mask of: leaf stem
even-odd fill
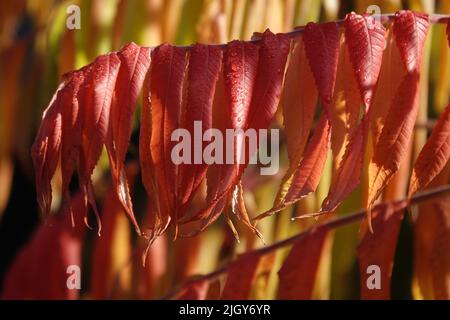
[[[314,226],[302,232],[290,237],[267,246],[248,252],[254,254],[265,255],[296,242],[318,228],[324,228],[328,230],[335,229],[361,220],[366,216],[367,210],[362,209],[360,210],[328,221]],[[228,263],[212,272],[189,279],[183,283],[173,291],[164,297],[163,300],[174,298],[182,287],[199,281],[212,280],[227,272],[228,268],[233,261]],[[443,195],[450,192],[450,184],[441,186],[423,191],[412,196],[409,200],[408,207]],[[406,201],[409,199],[405,198],[397,201],[388,201],[375,205],[372,209],[373,212],[378,208],[394,203]]]
[[[429,21],[434,24],[447,23],[450,19],[450,15],[446,14],[429,14]],[[305,26],[294,27],[294,30],[284,33],[293,38],[294,38],[302,34]],[[380,15],[381,22],[386,23],[395,18],[395,13],[390,13],[388,14],[384,14]],[[259,37],[260,33],[255,32],[251,40],[245,42],[258,42],[260,41]],[[343,25],[346,19],[341,19],[335,21],[339,26]],[[211,44],[211,46],[215,46],[225,48],[227,44]],[[188,49],[192,47],[192,45],[186,45],[184,46],[175,46],[182,48],[188,48]],[[150,47],[148,48],[152,49],[155,47]]]

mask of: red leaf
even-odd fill
[[[67,207],[58,214],[50,217],[47,222],[40,225],[30,240],[18,254],[6,274],[1,299],[79,299],[79,290],[69,289],[68,285],[69,277],[77,275],[68,273],[68,267],[73,265],[81,267],[83,237],[85,228],[81,228],[81,220],[86,209],[84,205],[83,197],[79,194],[73,198],[72,206],[77,222],[77,228],[72,228],[70,222],[70,215]]]
[[[397,241],[401,223],[403,219],[403,210],[407,205],[407,201],[400,201],[395,203],[381,206],[374,208],[372,222],[374,234],[366,230],[358,247],[358,255],[360,270],[360,290],[362,299],[390,299],[390,282]],[[375,289],[371,287],[376,284],[377,275],[380,277],[380,287]],[[371,266],[379,267],[379,274],[372,270]]]
[[[61,145],[61,162],[62,184],[62,192],[66,204],[70,206],[71,203],[69,189],[69,184],[74,171],[79,161],[81,149],[83,118],[83,110],[80,106],[78,94],[78,91],[84,80],[84,71],[80,70],[66,76],[65,79],[66,84],[61,91],[62,126]]]
[[[257,45],[247,42],[239,41],[235,40],[227,44],[224,54],[224,68],[225,84],[226,104],[230,119],[232,128],[240,129],[244,129],[248,122],[248,117],[255,84],[258,67],[259,49]]]
[[[285,35],[279,34],[275,35],[268,30],[266,30],[263,35],[260,45],[258,67],[253,90],[252,98],[248,113],[248,119],[245,129],[251,128],[256,130],[268,127],[274,117],[280,98],[286,61],[289,51],[289,38]],[[247,143],[244,146],[246,155],[245,159],[241,158],[237,155],[237,161],[240,161],[239,172],[233,173],[235,166],[230,165],[221,169],[220,178],[215,180],[219,185],[208,184],[208,192],[216,195],[203,210],[195,216],[204,219],[201,226],[197,232],[203,231],[206,227],[216,220],[227,204],[230,198],[230,194],[238,182],[243,171],[248,164],[249,156],[257,150],[251,150]],[[233,106],[235,99],[232,87],[238,84],[226,79],[233,76],[225,75],[225,99],[230,105],[229,110],[236,110],[234,115],[241,114],[241,109]],[[244,68],[232,68],[232,64],[230,64],[230,71],[249,70]],[[248,77],[239,77],[240,81],[244,83],[248,81]],[[251,83],[239,85],[242,88],[249,88]],[[240,121],[230,119],[229,123],[239,123]],[[225,65],[226,65],[228,57],[226,52],[225,59]],[[255,54],[244,57],[255,57]],[[228,84],[231,90],[227,89]]]
[[[203,45],[194,45],[190,50],[188,81],[186,109],[185,111],[183,127],[189,131],[193,140],[191,147],[191,158],[193,158],[192,164],[182,164],[180,167],[180,176],[179,197],[182,207],[188,206],[206,174],[207,166],[203,159],[203,153],[198,160],[195,154],[196,150],[204,150],[208,143],[202,141],[202,137],[196,137],[194,134],[195,121],[201,121],[201,132],[203,133],[212,128],[212,108],[215,89],[221,67],[222,57],[222,50],[216,47]],[[200,144],[196,149],[196,144]]]
[[[448,204],[450,199],[448,194],[441,197],[421,203],[417,206],[417,216],[413,218],[414,226],[414,277],[416,280],[418,292],[414,292],[424,299],[450,299],[450,282],[448,281],[450,253],[448,246],[450,243],[449,239],[450,233],[450,212]],[[428,185],[433,188],[447,185],[450,178],[450,161],[436,178]]]
[[[186,56],[187,50],[183,48],[179,48],[166,44],[156,47],[152,53],[152,63],[150,83],[151,97],[151,125],[152,129],[150,147],[154,170],[152,174],[156,176],[156,187],[155,191],[159,197],[159,208],[162,219],[168,222],[170,218],[176,227],[177,224],[177,190],[179,182],[177,170],[177,165],[171,160],[171,152],[176,143],[171,140],[171,136],[175,129],[180,128],[180,122],[183,85],[187,62]]]
[[[49,105],[44,112],[41,125],[34,142],[31,150],[36,179],[37,199],[39,205],[42,212],[45,216],[50,213],[52,197],[51,179],[56,170],[59,159],[61,147],[62,123],[62,113],[61,92],[67,83],[63,82],[59,87],[52,99]]]
[[[309,61],[310,66],[314,75],[315,81],[324,107],[329,117],[330,107],[334,90],[339,51],[339,26],[334,22],[319,24],[313,23],[311,22],[305,27],[303,35],[305,46],[306,55]]]
[[[428,32],[429,24],[428,15],[404,10],[402,10],[396,13],[394,21],[394,32],[399,49],[403,58],[406,69],[409,73],[415,72],[419,72],[421,66],[423,47]]]
[[[220,300],[245,300],[249,298],[253,282],[256,276],[256,274],[261,257],[259,254],[253,252],[249,252],[238,257],[228,268],[228,274]]]
[[[278,299],[287,300],[300,300],[311,299],[313,291],[316,275],[320,260],[322,249],[327,233],[325,229],[321,228],[309,232],[302,237],[295,243],[286,259],[285,259],[281,268],[278,272],[279,278]]]
[[[80,107],[83,111],[82,150],[82,158],[80,162],[80,181],[84,195],[93,208],[98,220],[98,232],[100,233],[101,227],[95,202],[91,179],[91,175],[100,157],[103,146],[106,142],[109,126],[109,121],[110,107],[117,77],[120,65],[120,60],[115,53],[110,53],[99,57],[90,65],[86,67],[86,76],[84,86],[79,90],[80,100],[79,98]]]
[[[100,56],[90,65],[86,67],[87,72],[85,84],[80,91],[80,101],[83,105],[80,107],[84,109],[83,130],[83,152],[84,160],[82,164],[82,176],[84,184],[88,182],[100,156],[104,144],[105,144],[109,127],[109,121],[110,107],[117,77],[120,65],[120,60],[114,52],[106,55]]]
[[[365,110],[365,114],[357,129],[353,134],[347,146],[343,157],[341,161],[327,197],[324,201],[320,210],[320,213],[331,212],[359,185],[363,162],[365,149],[369,128],[369,116],[368,112],[376,87],[381,67],[381,61],[386,43],[385,39],[386,29],[376,20],[372,17],[366,16],[360,16],[352,13],[347,16],[345,23],[345,35],[350,57],[358,84],[361,92],[361,98],[366,106]]]
[[[437,123],[432,132],[430,137],[418,156],[415,164],[410,182],[409,193],[411,196],[415,192],[425,188],[443,169],[450,158],[450,104],[449,104],[438,119]]]
[[[137,100],[141,90],[143,82],[150,64],[150,49],[143,48],[131,43],[122,48],[117,54],[121,62],[120,68],[115,87],[114,98],[111,106],[110,117],[110,128],[107,147],[110,161],[113,180],[118,198],[135,228],[137,233],[140,234],[140,230],[138,225],[134,216],[132,204],[129,192],[128,182],[126,180],[124,169],[124,162],[129,143],[133,118],[137,104]]]
[[[267,129],[271,123],[277,109],[281,95],[286,63],[290,48],[290,42],[288,36],[284,34],[273,34],[267,29],[263,34],[260,47],[259,55],[258,70],[248,117],[247,128],[260,129]],[[251,154],[251,150],[247,151]]]
[[[386,30],[382,24],[372,16],[365,15],[365,16],[358,15],[352,12],[348,14],[345,20],[345,35],[349,50],[350,57],[360,90],[362,99],[367,110],[371,103],[376,87],[381,67],[382,58],[386,43],[385,38]]]
[[[159,201],[159,196],[156,192],[157,188],[156,178],[154,174],[154,167],[151,155],[152,116],[151,98],[150,100],[151,92],[150,88],[151,84],[151,72],[148,72],[143,85],[143,97],[140,124],[139,147],[139,156],[142,182],[149,198],[150,207],[148,216],[152,218],[149,218],[147,224],[146,236],[152,241],[162,233],[165,231],[170,221],[170,216],[163,216],[160,207]]]

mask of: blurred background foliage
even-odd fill
[[[34,192],[34,179],[29,150],[40,121],[41,114],[56,88],[62,74],[87,64],[100,54],[118,49],[130,40],[142,46],[155,46],[165,42],[180,45],[188,45],[196,42],[209,43],[224,43],[233,39],[250,39],[253,33],[263,31],[268,28],[275,32],[285,32],[311,21],[329,21],[344,18],[351,10],[362,14],[369,5],[379,5],[382,13],[392,13],[402,8],[434,13],[450,14],[450,1],[418,0],[356,0],[352,1],[324,0],[111,0],[34,1],[0,1],[0,270],[0,280],[21,248],[29,241],[32,233],[40,223]],[[117,297],[152,298],[160,297],[189,276],[213,271],[236,254],[263,245],[244,230],[240,230],[242,242],[236,243],[225,223],[220,221],[196,238],[173,241],[168,237],[162,237],[151,247],[148,267],[144,270],[139,263],[130,263],[143,246],[131,231],[127,221],[109,191],[103,173],[107,171],[106,161],[102,161],[96,170],[98,197],[104,211],[112,216],[108,234],[102,245],[91,231],[84,238],[83,263],[89,277],[84,277],[82,297],[94,298]],[[405,195],[410,163],[421,149],[432,121],[448,102],[450,83],[450,58],[446,43],[444,25],[434,25],[428,39],[422,74],[425,79],[422,94],[418,124],[409,158],[384,194],[385,199],[395,199]],[[358,298],[358,274],[355,248],[358,241],[358,225],[354,223],[329,235],[323,252],[314,297],[321,299]],[[267,242],[271,243],[303,230],[315,221],[290,222],[291,215],[317,210],[327,192],[333,171],[332,156],[317,192],[275,217],[264,220],[259,226]],[[393,277],[392,296],[396,298],[431,298],[413,276],[414,256],[412,219],[405,219],[401,231]],[[278,179],[263,180],[253,179],[252,170],[246,174],[246,202],[252,213],[261,212],[271,207],[279,183]],[[267,258],[266,271],[260,271],[253,294],[253,298],[274,298],[276,291],[276,274],[287,251],[280,250]],[[351,195],[335,214],[346,214],[361,207],[363,191],[361,187]],[[81,30],[66,29],[67,6],[77,4],[81,10]],[[137,182],[133,196],[137,199],[145,198],[142,187]],[[130,159],[137,159],[136,140],[130,147]],[[55,211],[59,206],[58,189],[55,193]],[[286,155],[283,151],[281,163],[286,164]],[[100,270],[97,266],[104,266],[104,275]],[[145,205],[141,204],[140,211],[145,211]]]

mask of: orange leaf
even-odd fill
[[[381,61],[386,43],[385,40],[386,29],[376,20],[368,16],[360,16],[352,13],[347,16],[345,23],[345,38],[348,45],[349,55],[361,93],[361,98],[366,106],[364,115],[358,127],[351,137],[330,188],[329,192],[320,209],[320,213],[330,212],[336,209],[339,204],[359,185],[368,133],[369,129],[369,110],[376,87],[381,67]],[[373,22],[369,23],[370,18]]]
[[[395,97],[392,103],[377,144],[375,147],[373,157],[369,165],[369,186],[368,207],[371,206],[381,193],[393,175],[399,168],[402,160],[406,153],[415,123],[418,106],[419,78],[417,74],[411,74],[406,76],[398,89]]]
[[[402,62],[399,50],[395,42],[395,38],[391,29],[389,31],[389,36],[387,42],[387,47],[384,52],[382,65],[376,92],[371,107],[371,124],[372,140],[373,146],[376,146],[388,113],[390,104],[386,102],[393,100],[396,92],[406,73],[405,69]]]
[[[419,73],[421,62],[420,58],[428,26],[428,21],[421,15],[417,15],[408,11],[400,11],[396,16],[394,22],[394,35],[404,63],[408,73],[403,79],[393,99],[388,113],[386,117],[384,126],[374,150],[374,154],[369,167],[369,193],[367,203],[369,208],[379,196],[393,175],[398,169],[406,153],[412,134],[418,110],[419,86],[420,73]],[[414,53],[419,55],[413,58]]]
[[[434,203],[434,208],[436,216],[436,225],[435,236],[432,247],[432,254],[431,258],[432,274],[434,298],[440,300],[446,300],[450,299],[450,281],[449,277],[450,271],[450,212],[448,204],[450,200],[448,196],[438,202]]]
[[[337,167],[341,160],[346,146],[357,127],[360,111],[361,99],[356,79],[350,59],[349,50],[345,40],[345,36],[341,35],[341,40],[336,85],[333,100],[333,110],[331,120],[333,129],[331,135],[331,148],[333,152],[334,165]]]
[[[303,157],[293,177],[291,185],[284,200],[285,204],[290,204],[299,200],[303,197],[315,191],[320,181],[321,175],[326,159],[329,147],[331,127],[326,115],[323,113],[316,127],[313,135],[306,149]]]
[[[450,231],[448,224],[450,214],[448,208],[449,196],[444,196],[439,198],[419,204],[417,215],[414,220],[414,278],[417,290],[415,292],[415,298],[430,299],[439,299],[438,294],[441,299],[450,299],[450,287],[447,281],[449,272],[444,270],[449,268],[450,251],[445,248],[447,244]],[[441,172],[430,184],[430,187],[439,187],[447,184],[450,177],[450,162],[446,166]]]
[[[297,167],[300,160],[309,135],[312,127],[317,103],[318,92],[314,83],[314,79],[305,55],[304,42],[301,37],[299,40],[292,40],[292,45],[289,62],[287,70],[282,102],[284,126],[287,143],[288,154],[290,163],[290,168],[288,172]]]
[[[286,77],[282,100],[283,112],[284,129],[286,140],[289,163],[289,167],[281,181],[279,190],[273,207],[279,206],[289,187],[292,176],[301,161],[303,154],[314,120],[318,97],[318,92],[314,82],[314,78],[309,66],[305,53],[303,40],[300,38],[297,40],[292,40],[290,57]]]
[[[232,205],[233,213],[235,213],[239,220],[255,234],[264,242],[262,235],[260,232],[251,222],[245,205],[242,182],[240,180],[232,194]]]
[[[331,133],[331,106],[336,77],[339,49],[339,28],[337,24],[333,22],[323,24],[309,23],[304,30],[303,36],[305,52],[307,58],[313,75],[324,110],[314,132],[312,137],[294,174],[290,183],[289,188],[284,199],[277,199],[272,209],[259,215],[256,219],[259,220],[271,215],[276,212],[297,201],[308,194],[315,191],[319,183],[329,148]]]
[[[410,182],[409,193],[411,195],[417,191],[425,188],[443,169],[450,158],[450,104],[449,104],[438,119],[437,123],[432,132],[430,137],[418,156],[415,164]]]
[[[320,213],[326,213],[335,210],[338,206],[360,183],[360,174],[361,176],[364,157],[364,153],[367,140],[369,125],[369,117],[367,113],[362,119],[360,124],[347,145],[343,158],[338,168],[335,178],[334,178],[328,194],[321,206]]]

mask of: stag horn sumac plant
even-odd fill
[[[283,209],[316,191],[330,148],[337,166],[329,191],[318,212],[305,216],[315,216],[334,212],[344,199],[360,185],[365,154],[371,140],[374,155],[369,159],[366,204],[367,219],[364,224],[362,241],[358,250],[361,267],[377,262],[385,267],[388,288],[398,231],[408,200],[377,205],[376,201],[400,166],[411,139],[418,110],[421,63],[425,41],[431,23],[448,23],[447,34],[450,30],[447,16],[431,16],[410,11],[400,11],[393,15],[382,15],[380,21],[369,15],[348,14],[344,21],[319,24],[313,23],[285,34],[274,34],[268,30],[249,41],[235,41],[222,45],[194,45],[190,47],[178,47],[166,44],[153,48],[141,47],[131,42],[119,51],[100,56],[89,65],[65,75],[61,84],[43,115],[42,123],[32,149],[39,205],[46,216],[49,212],[52,199],[51,180],[61,161],[62,189],[65,205],[71,206],[69,183],[74,172],[78,173],[81,193],[86,207],[88,202],[97,214],[91,175],[105,145],[108,154],[115,193],[137,233],[146,237],[150,243],[172,225],[175,237],[196,235],[214,222],[229,205],[239,221],[261,238],[255,222]],[[282,180],[273,208],[251,220],[244,205],[241,178],[250,161],[227,163],[175,163],[170,157],[176,144],[171,133],[181,128],[193,133],[195,121],[201,121],[202,130],[216,129],[223,133],[227,130],[268,129],[280,103],[283,107],[284,123],[290,165]],[[313,277],[318,267],[319,252],[331,223],[299,238],[280,271],[279,298],[311,297]],[[442,114],[415,164],[410,184],[410,198],[415,199],[414,193],[427,187],[446,165],[450,156],[450,104]],[[142,91],[143,100],[140,123],[140,164],[143,183],[151,203],[151,225],[142,232],[135,217],[124,166],[138,97]],[[247,297],[262,251],[246,253],[231,265],[222,298]],[[206,296],[205,277],[183,290],[190,296]],[[191,205],[205,180],[207,188],[200,210]],[[321,107],[319,119],[313,129],[317,100]],[[376,297],[389,297],[389,289],[384,286]],[[244,141],[244,148],[251,154],[256,152]],[[377,248],[380,242],[390,247],[387,251]],[[363,289],[363,297],[372,297]],[[226,218],[232,227],[231,219],[227,212]],[[300,266],[298,261],[308,261]]]

